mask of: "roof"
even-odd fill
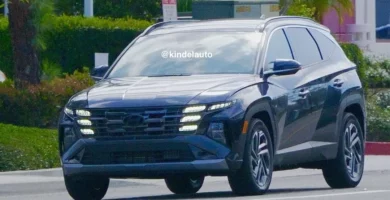
[[[145,30],[144,35],[153,35],[169,33],[177,32],[192,31],[229,31],[252,32],[257,31],[262,32],[268,26],[273,24],[284,25],[294,24],[295,25],[302,25],[315,26],[324,30],[329,31],[329,29],[322,25],[315,22],[309,18],[289,16],[281,16],[265,19],[233,19],[211,20],[187,20],[164,22],[158,23],[152,26]]]

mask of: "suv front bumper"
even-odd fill
[[[237,157],[229,148],[205,136],[199,135],[189,135],[187,136],[172,136],[168,138],[159,138],[136,140],[130,138],[102,139],[98,139],[90,138],[80,139],[65,152],[61,159],[63,170],[65,176],[86,175],[97,175],[110,177],[129,178],[133,177],[146,178],[152,178],[168,176],[172,174],[182,174],[217,175],[227,175],[230,171],[235,170],[240,166],[241,162],[233,159]]]

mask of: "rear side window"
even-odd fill
[[[286,28],[285,31],[293,52],[294,58],[296,60],[302,64],[303,65],[308,65],[313,64],[322,60],[318,47],[312,36],[306,28]]]
[[[330,39],[321,32],[317,30],[311,29],[309,30],[316,41],[320,49],[322,56],[324,60],[329,59],[333,53],[336,47],[336,44]]]
[[[272,67],[272,63],[271,65],[270,63],[278,59],[293,59],[289,45],[285,35],[282,29],[275,31],[271,37],[270,40],[268,47],[266,58],[266,69],[268,69]]]

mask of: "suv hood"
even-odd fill
[[[104,80],[98,83],[94,86],[80,93],[72,99],[79,100],[82,96],[88,99],[88,108],[104,108],[127,107],[134,107],[169,106],[169,105],[176,106],[190,104],[203,104],[217,102],[222,102],[239,90],[255,83],[261,79],[255,75],[236,75],[200,75],[172,77],[140,77]]]

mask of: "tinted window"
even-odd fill
[[[310,29],[310,31],[312,35],[316,41],[320,48],[321,53],[324,60],[329,59],[332,54],[336,46],[335,43],[326,36],[321,32],[313,29]]]
[[[315,63],[321,61],[321,56],[316,43],[306,28],[287,28],[285,30],[292,49],[293,51],[294,59],[301,63],[303,65],[307,65]]]
[[[142,37],[135,42],[120,59],[107,78],[115,78],[139,76],[157,76],[186,74],[190,75],[195,74],[234,74],[245,73],[249,74],[254,72],[254,63],[256,59],[257,51],[262,35],[261,33],[229,32],[182,32],[166,34],[150,35]]]
[[[268,47],[266,59],[266,69],[268,69],[272,66],[271,62],[275,61],[277,59],[292,59],[292,56],[290,48],[288,42],[282,29],[275,31],[273,35],[271,37]]]

